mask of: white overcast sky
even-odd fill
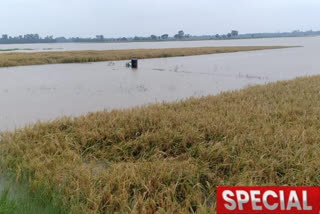
[[[233,29],[238,30],[242,33],[261,32],[279,32],[297,30],[320,30],[320,0],[2,0],[0,16],[0,34],[16,35],[30,33],[37,33],[41,35],[68,36],[79,36],[84,37],[102,34],[106,37],[135,36],[148,36],[152,34],[160,35],[166,33],[172,35],[181,29],[188,33],[195,35],[225,33]]]

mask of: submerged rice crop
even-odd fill
[[[156,104],[129,109],[98,112],[74,118],[65,117],[49,122],[43,122],[10,132],[1,132],[0,149],[1,153],[0,160],[4,170],[15,173],[18,179],[28,179],[35,190],[44,187],[49,191],[54,190],[61,194],[62,200],[75,213],[215,213],[215,191],[217,186],[224,185],[292,185],[311,186],[320,184],[320,144],[320,76],[313,76],[259,86],[253,86],[243,90],[222,93],[216,96],[193,98],[181,102]]]

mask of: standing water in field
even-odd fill
[[[305,44],[312,45],[312,43],[320,39],[316,39],[313,37],[305,37],[301,38],[297,37],[293,37],[291,38],[278,38],[256,39],[246,39],[224,40],[214,40],[192,41],[179,41],[157,42],[135,42],[113,43],[55,43],[33,44],[0,44],[0,54],[2,49],[6,52],[36,52],[59,51],[70,51],[93,50],[110,50],[133,49],[145,49],[172,48],[197,47],[211,47],[234,46],[272,46],[301,45]]]
[[[12,129],[41,120],[51,120],[61,116],[75,116],[98,110],[132,107],[138,105],[167,101],[173,101],[187,98],[193,96],[197,97],[219,93],[228,90],[240,89],[249,85],[266,83],[281,80],[285,80],[307,75],[320,74],[320,62],[317,57],[320,49],[320,37],[305,38],[256,39],[248,40],[212,41],[190,42],[140,43],[147,48],[151,48],[155,46],[176,47],[181,44],[187,47],[194,46],[209,46],[284,45],[300,45],[305,47],[284,49],[258,51],[183,57],[139,60],[139,68],[133,70],[125,66],[126,61],[106,62],[79,64],[68,64],[14,67],[10,68],[0,68],[0,130]],[[116,44],[102,44],[106,45],[118,45]],[[125,45],[134,45],[129,43]]]

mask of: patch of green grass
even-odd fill
[[[3,214],[16,214],[17,209],[17,205],[15,201],[10,200],[8,197],[8,190],[1,192],[0,195],[0,213]]]
[[[0,196],[0,214],[8,214],[12,213],[17,214],[62,214],[67,213],[67,210],[62,208],[62,205],[58,198],[53,193],[49,193],[43,188],[39,188],[36,190],[32,190],[27,184],[21,183],[16,182],[12,176],[2,176]]]
[[[28,194],[28,196],[15,198],[13,199],[9,197],[9,192],[10,191],[6,190],[1,193],[0,194],[0,214],[61,214],[65,213],[62,209],[62,208],[57,205],[53,205],[51,201],[46,200],[42,198],[38,195],[32,194]]]

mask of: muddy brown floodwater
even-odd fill
[[[286,80],[301,76],[320,74],[320,62],[318,53],[320,49],[320,37],[309,37],[305,38],[236,40],[229,41],[230,45],[302,45],[302,48],[296,48],[209,55],[139,60],[139,69],[135,70],[125,67],[125,61],[92,63],[84,64],[68,64],[14,67],[0,69],[0,130],[14,129],[39,120],[51,120],[61,116],[75,116],[98,110],[130,107],[145,104],[166,101],[174,101],[194,96],[198,97],[222,92],[227,90],[240,89],[249,85],[262,84],[279,80]],[[226,45],[226,41],[222,41],[222,46]],[[207,46],[212,46],[209,40]]]

